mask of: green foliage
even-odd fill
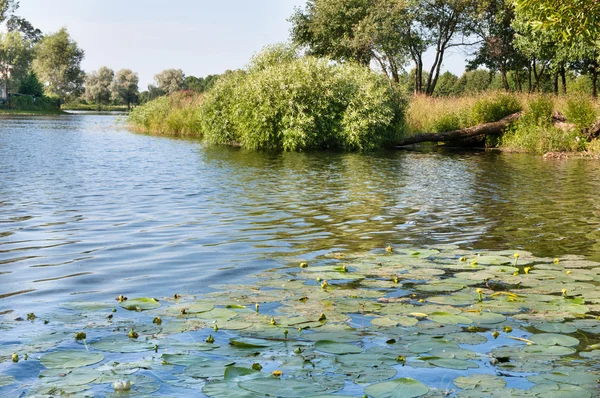
[[[398,136],[403,117],[403,103],[382,77],[369,69],[350,63],[342,65],[332,64],[328,59],[284,57],[283,63],[278,51],[274,54],[267,50],[252,61],[248,72],[238,72],[223,76],[208,94],[201,109],[202,131],[209,142],[220,144],[236,144],[248,149],[296,151],[312,149],[372,150],[381,147]]]
[[[37,97],[43,96],[44,92],[42,83],[38,80],[36,73],[32,71],[21,81],[18,92],[21,94],[29,95]]]
[[[441,117],[434,121],[432,128],[432,132],[438,133],[458,130],[462,128],[461,117],[456,113],[449,113],[441,116]]]
[[[9,92],[12,92],[19,87],[18,83],[20,79],[26,76],[31,59],[31,53],[30,42],[23,38],[19,32],[14,32],[4,33],[0,32],[0,85],[5,84]]]
[[[591,126],[596,121],[597,117],[593,102],[590,97],[581,95],[569,97],[565,111],[565,115],[568,121],[575,124],[580,130]]]
[[[209,75],[204,78],[202,77],[198,78],[194,76],[187,76],[184,81],[184,89],[194,91],[198,93],[202,93],[207,91],[214,86],[220,75]]]
[[[35,97],[27,95],[20,96],[12,95],[10,102],[9,109],[24,111],[55,111],[59,109],[59,105],[57,100],[52,98],[46,97]]]
[[[169,96],[161,96],[156,99],[136,108],[130,113],[128,121],[131,126],[140,131],[149,133],[158,134],[192,137],[201,137],[200,129],[199,108],[202,97],[192,92],[183,92],[177,92]]]
[[[482,98],[475,103],[471,112],[471,119],[474,124],[479,124],[497,121],[507,116],[520,111],[522,107],[519,101],[515,96],[503,94],[497,96]]]
[[[529,108],[524,114],[520,121],[515,123],[511,129],[505,133],[502,139],[502,146],[509,149],[516,150],[521,150],[536,153],[540,153],[564,151],[577,151],[585,148],[585,141],[578,131],[574,129],[567,131],[561,129],[553,126],[552,119],[554,107],[552,99],[546,96],[540,96],[532,99],[529,104]]]
[[[36,57],[33,63],[33,68],[39,78],[43,82],[47,82],[46,91],[47,95],[54,95],[59,97],[63,100],[69,97],[77,96],[82,92],[85,74],[81,68],[81,63],[84,57],[84,51],[78,47],[76,42],[72,40],[66,29],[62,28],[58,32],[44,36],[42,40],[36,44],[35,49]]]

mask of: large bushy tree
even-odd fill
[[[157,74],[154,78],[157,84],[158,89],[162,90],[168,94],[181,90],[184,86],[185,75],[181,69],[166,69]]]
[[[127,104],[128,110],[131,109],[131,104],[136,103],[139,94],[139,90],[138,86],[139,80],[138,74],[129,69],[122,69],[117,72],[110,88],[112,99],[117,102]]]
[[[23,38],[19,32],[0,33],[0,85],[6,88],[8,94],[16,89],[21,79],[26,76],[30,64],[31,56],[30,42]]]
[[[39,78],[46,86],[46,93],[57,96],[62,100],[73,96],[77,96],[82,92],[85,75],[81,67],[81,63],[84,57],[84,52],[70,36],[65,27],[55,33],[47,35],[39,42],[35,46],[36,57],[33,63],[33,69]]]
[[[95,71],[91,72],[86,76],[84,98],[88,101],[93,102],[98,105],[98,109],[100,110],[102,104],[108,104],[111,98],[111,94],[110,87],[113,82],[114,74],[113,70],[105,66],[104,66]]]

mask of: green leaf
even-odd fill
[[[429,388],[427,386],[416,380],[411,378],[401,378],[390,381],[374,384],[365,388],[365,393],[374,398],[410,398],[423,396],[429,392]]]
[[[40,358],[40,363],[48,369],[58,369],[60,368],[65,369],[83,367],[100,362],[105,358],[101,353],[93,353],[85,351],[57,351],[45,355]]]
[[[160,303],[156,299],[152,298],[135,298],[137,299],[132,299],[121,302],[120,305],[121,307],[131,311],[142,311],[154,309],[160,307]]]

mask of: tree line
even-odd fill
[[[446,55],[454,48],[466,49],[470,55],[467,68],[473,70],[482,67],[499,74],[503,90],[542,92],[546,81],[551,80],[553,92],[559,93],[559,82],[564,93],[567,89],[568,74],[589,76],[593,95],[597,96],[597,82],[600,69],[600,3],[596,0],[581,0],[570,2],[553,0],[309,0],[304,8],[297,8],[290,19],[292,26],[291,34],[293,42],[306,48],[309,54],[329,57],[340,62],[354,61],[366,66],[375,65],[386,75],[392,84],[400,84],[406,66],[412,64],[412,88],[415,93],[434,94],[442,76],[441,69]],[[424,64],[424,53],[430,50],[435,54],[429,66]]]
[[[143,103],[160,96],[181,90],[204,92],[216,82],[218,75],[210,75],[205,78],[185,75],[181,69],[167,69],[154,76],[155,83],[148,86],[147,90],[140,93],[138,74],[129,69],[122,69],[116,72],[106,66],[86,74],[80,66],[86,54],[71,37],[65,27],[54,33],[45,34],[25,19],[17,15],[19,4],[16,0],[0,0],[0,27],[4,26],[5,33],[0,32],[0,88],[5,88],[7,99],[12,95],[17,94],[35,97],[45,96],[58,99],[59,103],[81,100],[99,106],[111,104],[126,105],[129,109],[133,104]]]

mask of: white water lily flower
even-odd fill
[[[113,387],[115,391],[130,391],[131,387],[131,384],[129,380],[118,380],[113,383]]]

